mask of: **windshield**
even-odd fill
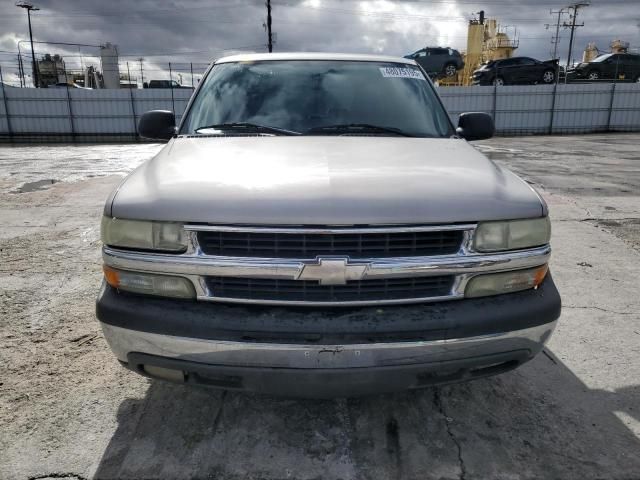
[[[602,62],[607,59],[611,57],[612,57],[613,54],[606,54],[599,56],[591,61],[593,62]]]
[[[215,65],[209,73],[191,107],[181,130],[181,134],[207,133],[202,127],[241,123],[281,129],[304,134],[342,134],[352,126],[380,127],[388,130],[370,128],[366,133],[393,135],[393,128],[405,135],[424,137],[446,137],[454,134],[449,118],[432,88],[418,67],[412,65],[374,62],[312,60],[314,61],[269,61],[226,63]],[[338,126],[342,128],[323,129]]]

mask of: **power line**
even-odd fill
[[[562,8],[556,11],[550,9],[550,14],[553,15],[557,14],[557,21],[555,25],[555,36],[552,37],[552,44],[554,45],[553,58],[555,61],[558,57],[557,53],[558,51],[558,47],[560,39],[559,36],[559,29],[561,25],[561,16],[566,13],[566,8]],[[548,23],[545,28],[549,28],[550,26]],[[557,82],[557,75],[556,80]]]
[[[567,7],[571,10],[572,8],[574,13],[570,14],[571,22],[570,26],[566,22],[562,25],[566,28],[571,28],[571,32],[570,39],[568,56],[566,70],[568,70],[571,64],[572,56],[572,50],[575,30],[576,28],[584,26],[584,22],[581,24],[576,24],[576,21],[579,8],[589,6],[589,3],[576,3]]]

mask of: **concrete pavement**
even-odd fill
[[[560,323],[545,352],[518,370],[496,377],[464,384],[382,396],[328,401],[294,400],[198,389],[150,381],[122,369],[108,350],[93,314],[93,303],[101,279],[98,231],[103,201],[120,177],[160,147],[152,145],[20,147],[0,146],[0,364],[4,365],[0,387],[0,479],[48,478],[383,479],[623,479],[640,478],[640,233],[640,134],[557,137],[495,138],[477,147],[534,183],[549,203],[553,224],[553,275],[565,302]],[[36,185],[42,190],[19,192],[25,183],[49,179],[60,181]]]

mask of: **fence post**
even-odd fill
[[[193,64],[191,61],[190,66],[191,80],[192,88],[194,88],[194,81],[193,68]]]
[[[612,84],[610,99],[610,103],[608,113],[607,127],[607,131],[610,131],[613,106],[615,96],[616,84],[615,80]]]
[[[494,84],[493,104],[493,116],[494,126],[497,125],[497,85]],[[497,129],[496,127],[496,131],[497,133]]]
[[[10,141],[14,140],[13,139],[13,134],[11,124],[8,107],[8,103],[3,80],[2,69],[0,65],[0,86],[2,90],[2,95],[5,113],[6,123],[7,121],[7,128]]]
[[[137,126],[135,108],[135,104],[133,94],[133,89],[131,86],[131,79],[129,66],[129,62],[126,62],[127,68],[129,88],[131,107],[134,131],[134,137],[137,141],[138,137]],[[137,89],[137,82],[136,87]]]
[[[174,94],[172,80],[172,69],[171,64],[169,61],[170,80],[171,97],[172,103],[172,110],[174,113],[175,116],[175,109]]]
[[[67,78],[66,68],[65,67],[64,72],[66,87],[66,92],[68,108],[70,126],[72,139],[75,144],[76,138],[76,134],[74,125],[73,116],[72,101],[70,93],[69,84]]]
[[[553,135],[554,119],[555,112],[556,98],[557,88],[557,84],[558,83],[554,84],[552,101],[551,110],[549,129],[548,133]]]

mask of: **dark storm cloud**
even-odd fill
[[[273,29],[276,34],[276,51],[337,51],[385,53],[395,55],[408,53],[428,44],[441,44],[465,50],[467,20],[482,8],[488,17],[496,17],[521,39],[518,54],[550,58],[552,30],[545,30],[545,23],[555,23],[548,10],[564,6],[562,1],[542,0],[534,1],[487,0],[483,3],[466,0],[399,1],[273,0]],[[263,27],[267,15],[263,0],[179,1],[138,1],[76,0],[64,1],[41,0],[33,2],[42,9],[32,15],[35,40],[80,43],[96,45],[108,42],[117,44],[123,63],[144,56],[147,68],[166,69],[166,62],[195,62],[204,64],[219,56],[240,51],[266,51],[266,37]],[[593,0],[591,6],[580,10],[578,22],[586,24],[577,31],[575,51],[578,57],[588,42],[593,41],[603,50],[608,50],[609,41],[619,37],[631,42],[633,47],[640,47],[640,0]],[[28,38],[25,13],[14,6],[12,1],[5,1],[0,6],[0,63],[10,69],[15,60],[16,40]],[[92,60],[86,56],[97,54],[96,48],[37,45],[38,52],[62,52],[68,65],[75,67]],[[561,30],[560,54],[566,58],[568,31]]]

